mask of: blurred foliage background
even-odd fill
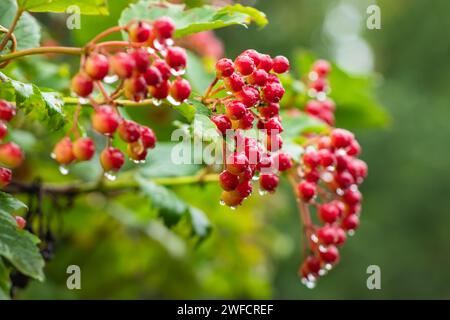
[[[265,29],[233,27],[217,31],[218,36],[224,41],[226,54],[233,57],[244,49],[252,48],[275,55],[282,54],[292,58],[295,51],[302,47],[313,50],[318,56],[330,59],[348,71],[364,75],[376,72],[377,97],[388,110],[391,118],[384,127],[376,126],[369,128],[349,120],[350,116],[339,113],[338,104],[337,124],[356,129],[356,134],[363,148],[363,159],[369,163],[369,177],[362,187],[364,199],[361,227],[342,249],[341,263],[311,290],[304,287],[298,278],[300,228],[293,195],[286,184],[273,196],[254,196],[235,212],[218,205],[219,188],[214,185],[176,188],[180,196],[207,213],[212,223],[212,235],[202,242],[185,240],[183,221],[171,231],[154,219],[149,205],[130,194],[110,203],[95,195],[82,199],[71,211],[62,213],[63,225],[57,235],[56,256],[46,267],[47,282],[33,282],[18,298],[271,298],[304,299],[327,298],[336,299],[359,298],[450,298],[450,199],[448,195],[449,170],[450,102],[450,43],[448,39],[450,2],[443,0],[429,2],[417,0],[376,1],[381,8],[382,29],[369,31],[366,27],[366,8],[375,1],[289,0],[275,1],[255,0],[244,2],[266,12],[270,23]],[[98,32],[117,22],[120,13],[129,1],[110,0],[111,15],[107,17],[82,17],[82,29],[69,34],[60,25],[64,23],[64,15],[35,15],[47,26],[50,35],[65,45],[82,45]],[[82,290],[69,291],[66,287],[66,267],[71,264],[80,265],[82,272]],[[373,264],[381,266],[382,290],[368,290],[366,286],[366,268]],[[47,74],[53,73],[51,87],[58,89],[68,86],[63,81],[70,69],[69,63],[55,71],[49,67]],[[55,166],[40,168],[40,175],[54,177],[56,170]],[[32,79],[44,87],[48,79],[38,72]],[[147,227],[140,228],[139,221],[150,221]],[[348,97],[358,93],[348,89]],[[149,123],[156,119],[150,114]]]

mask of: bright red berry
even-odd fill
[[[267,83],[268,75],[266,71],[262,69],[257,69],[253,71],[253,72],[248,78],[248,82],[253,85],[259,86],[263,86]]]
[[[54,147],[52,155],[55,160],[62,165],[67,165],[74,161],[75,157],[73,153],[73,145],[71,140],[69,137],[65,137],[59,141]]]
[[[315,195],[316,191],[316,184],[311,182],[305,181],[301,181],[297,186],[297,192],[299,196],[302,200],[307,201],[311,200]]]
[[[354,183],[354,179],[352,175],[347,171],[343,171],[341,172],[337,172],[334,177],[336,182],[340,188],[344,189],[349,187]]]
[[[232,128],[232,124],[230,120],[227,116],[223,115],[216,115],[211,118],[211,120],[216,126],[218,130],[222,135],[226,135],[226,131],[231,129]]]
[[[3,188],[10,184],[12,177],[12,172],[10,169],[6,168],[0,167],[0,188]]]
[[[359,190],[353,190],[352,188],[345,190],[343,197],[344,202],[348,204],[349,205],[355,205],[360,203],[362,199],[362,196]]]
[[[135,60],[128,54],[124,52],[119,52],[110,58],[110,63],[112,71],[120,78],[123,79],[129,78],[132,76],[134,68],[136,67]]]
[[[233,101],[226,105],[226,113],[229,118],[234,120],[238,120],[242,119],[247,111],[246,106],[242,103],[238,101]]]
[[[319,92],[323,92],[327,88],[327,84],[326,80],[320,78],[310,83],[310,87],[315,90]]]
[[[154,86],[150,86],[149,88],[149,92],[155,99],[159,99],[159,100],[167,98],[167,97],[169,94],[170,86],[169,81],[164,81],[159,84],[160,85]]]
[[[289,66],[289,61],[286,57],[282,56],[275,56],[277,57],[273,58],[273,67],[272,67],[274,72],[280,74],[284,73],[288,71],[289,71],[290,64]]]
[[[16,144],[12,142],[9,142],[4,144],[0,144],[0,164],[10,168],[15,168],[21,165],[24,159],[24,155],[21,148]]]
[[[0,140],[1,140],[7,135],[8,131],[8,129],[5,123],[1,121],[0,122]]]
[[[162,74],[161,73],[159,69],[154,66],[150,66],[143,74],[143,76],[148,86],[156,86],[160,84],[163,80]]]
[[[170,78],[171,74],[170,66],[163,60],[162,59],[158,59],[153,62],[152,66],[156,67],[160,72],[163,80],[167,80]]]
[[[359,224],[359,219],[358,215],[354,214],[352,214],[347,216],[342,220],[341,225],[341,227],[345,230],[349,231],[350,230],[355,230],[358,228]]]
[[[223,58],[219,60],[218,60],[215,67],[216,71],[216,74],[218,78],[227,77],[231,76],[234,72],[234,64],[232,60],[227,58]]]
[[[94,87],[93,82],[89,76],[84,73],[77,73],[72,79],[71,84],[71,88],[74,93],[81,97],[85,97],[89,96],[92,92]]]
[[[253,187],[250,180],[242,180],[244,181],[240,182],[236,189],[236,190],[241,197],[242,199],[246,198],[250,196],[253,190]]]
[[[140,137],[140,127],[136,122],[127,120],[123,120],[118,127],[118,131],[120,138],[124,141],[128,143],[136,142]]]
[[[231,154],[227,157],[226,164],[226,169],[231,173],[237,175],[243,172],[248,165],[249,165],[247,156],[243,153],[238,153],[236,152]]]
[[[187,55],[185,49],[184,49],[180,47],[170,47],[167,51],[166,57],[165,59],[168,65],[172,68],[176,70],[182,69],[186,67],[187,61]]]
[[[16,110],[15,106],[10,103],[9,102],[4,100],[0,100],[0,120],[2,120],[8,122],[16,115]]]
[[[24,229],[26,226],[27,221],[26,223],[26,221],[23,217],[19,216],[14,216],[17,226],[20,229]]]
[[[267,134],[269,135],[278,134],[282,132],[283,132],[283,127],[278,117],[272,117],[265,122],[265,129],[267,130]]]
[[[234,73],[230,75],[230,76],[223,79],[224,84],[228,90],[232,91],[233,92],[239,92],[243,87],[245,83],[243,78],[239,75],[236,73]]]
[[[271,103],[278,103],[282,98],[285,92],[285,90],[281,84],[276,82],[270,82],[272,83],[267,83],[263,88],[263,96],[265,101]]]
[[[324,251],[319,251],[320,258],[326,263],[333,264],[338,262],[339,258],[339,252],[337,248],[333,245],[329,245]]]
[[[282,172],[287,170],[291,168],[293,164],[291,158],[288,154],[283,152],[279,152],[273,156],[274,160],[274,163],[278,164],[278,170]]]
[[[241,91],[237,92],[236,94],[236,98],[238,99],[245,105],[249,108],[255,106],[258,102],[260,100],[260,96],[259,91],[255,88],[251,86],[243,86]]]
[[[157,139],[152,129],[148,127],[142,126],[140,128],[140,133],[141,141],[144,147],[145,148],[149,149],[153,149],[155,147]]]
[[[150,64],[150,56],[146,49],[142,48],[137,48],[131,53],[131,57],[133,58],[137,71],[143,73],[146,71]]]
[[[173,34],[175,30],[175,25],[172,19],[171,19],[167,17],[161,17],[153,22],[154,31],[158,39],[167,39],[172,38]]]
[[[353,156],[357,156],[359,155],[361,151],[361,147],[358,142],[354,139],[353,138],[346,150],[348,155]]]
[[[258,65],[258,69],[262,69],[266,71],[268,73],[270,72],[273,66],[273,62],[272,59],[269,55],[265,54],[261,54],[259,57],[260,61]]]
[[[331,135],[331,143],[333,147],[338,148],[345,148],[350,145],[350,144],[354,138],[354,136],[350,131],[343,129],[342,129],[337,128],[332,130]]]
[[[150,37],[152,32],[152,28],[151,27],[148,23],[141,21],[134,23],[129,26],[128,31],[129,37],[132,42],[146,42]]]
[[[101,80],[108,74],[109,66],[108,58],[105,55],[101,54],[95,53],[91,55],[86,59],[86,60],[84,68],[89,77],[94,80]]]
[[[336,237],[336,239],[335,244],[338,245],[338,246],[343,244],[344,243],[345,243],[347,237],[346,234],[345,230],[339,227],[335,227]]]
[[[336,221],[340,215],[341,213],[340,209],[335,203],[331,202],[330,203],[326,203],[321,205],[319,208],[319,216],[322,221],[328,223],[332,223]]]
[[[118,149],[111,147],[106,147],[102,152],[100,156],[100,161],[102,166],[105,171],[105,172],[114,171],[118,171],[123,165],[125,160],[124,157],[123,153]]]
[[[274,152],[279,150],[282,148],[283,142],[281,135],[277,134],[271,134],[266,136],[266,147],[268,151]]]
[[[259,178],[259,181],[261,189],[270,192],[274,192],[277,187],[279,183],[279,179],[277,175],[269,173],[270,174],[261,174]]]
[[[239,177],[227,171],[223,171],[219,176],[219,183],[223,190],[227,191],[231,191],[236,189],[239,184]]]
[[[315,71],[319,76],[320,77],[324,77],[328,75],[331,70],[331,66],[328,61],[324,60],[318,60],[314,63],[313,67],[313,71]]]
[[[321,243],[328,246],[328,245],[335,244],[337,237],[336,229],[334,227],[327,225],[325,225],[317,230],[317,237]]]
[[[73,144],[73,154],[78,161],[86,161],[91,160],[95,153],[95,145],[92,139],[88,137],[84,137],[77,139]]]
[[[305,111],[310,114],[313,115],[317,116],[318,115],[321,113],[322,107],[320,102],[316,100],[310,100],[306,103],[305,107]]]
[[[258,66],[260,62],[260,53],[253,49],[247,49],[240,55],[246,55],[250,57],[253,61],[255,66]]]
[[[172,82],[170,89],[170,93],[171,97],[175,99],[176,101],[181,102],[185,101],[190,96],[191,92],[191,88],[190,84],[188,80],[181,78],[179,78]]]
[[[255,64],[252,58],[251,58],[247,55],[240,55],[235,59],[234,64],[236,71],[238,71],[241,75],[246,76],[250,75],[255,69]]]
[[[270,103],[266,106],[262,106],[258,108],[259,113],[262,118],[267,119],[277,116],[279,114],[280,106],[278,103]]]
[[[324,167],[328,167],[334,164],[334,157],[332,153],[327,149],[321,149],[318,151],[318,155],[320,160],[320,164]]]
[[[352,175],[355,179],[357,183],[361,183],[364,178],[366,178],[368,170],[367,164],[362,160],[358,159],[353,159],[348,165],[348,170]]]
[[[116,130],[119,125],[120,119],[119,115],[116,112],[112,107],[106,105],[102,105],[95,109],[92,115],[91,120],[93,128],[98,132],[105,135],[112,135]]]

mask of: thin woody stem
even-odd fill
[[[16,13],[10,26],[1,43],[0,44],[0,51],[2,51],[11,37],[18,23],[20,18],[22,15],[24,11],[23,9],[19,8]]]

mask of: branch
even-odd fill
[[[116,99],[118,100],[114,100],[114,101],[117,106],[128,107],[150,107],[155,106],[154,101],[151,99],[145,99],[137,102],[135,101],[123,99]],[[64,97],[63,100],[64,104],[77,104],[79,103],[79,99],[75,97]]]
[[[45,47],[33,48],[14,52],[0,56],[0,62],[6,61],[29,55],[43,54],[52,53],[72,55],[80,55],[84,53],[85,49],[77,47],[52,47],[48,46],[50,47]]]

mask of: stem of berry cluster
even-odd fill
[[[202,98],[202,101],[205,101],[211,94],[211,92],[214,87],[217,83],[219,79],[216,76],[215,78],[208,87],[205,92]]]
[[[26,56],[31,55],[43,54],[52,53],[72,55],[80,55],[84,53],[85,49],[77,47],[61,47],[57,46],[53,47],[49,46],[50,47],[42,47],[22,50],[3,55],[0,55],[0,62],[6,61]]]

